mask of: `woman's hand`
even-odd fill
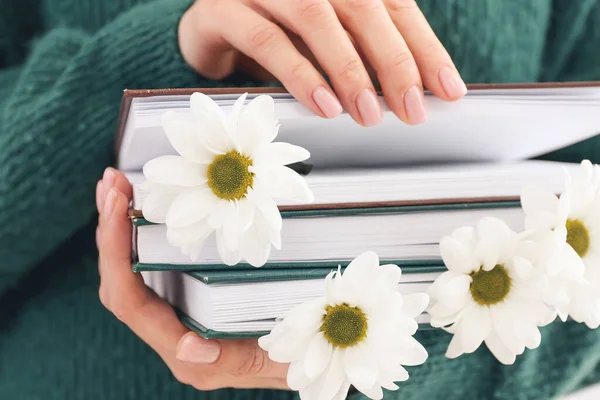
[[[238,68],[249,70],[259,77],[264,76],[263,69],[283,83],[289,92],[319,116],[332,118],[341,113],[343,106],[358,123],[369,126],[377,124],[382,118],[382,112],[368,71],[373,70],[380,83],[387,103],[400,119],[411,124],[423,123],[427,117],[423,99],[423,85],[443,100],[453,101],[462,98],[467,90],[449,55],[434,33],[414,0],[198,0],[182,17],[179,27],[179,44],[184,59],[201,74],[211,79],[222,79]],[[324,71],[330,79],[337,97],[319,71]]]
[[[268,388],[287,389],[286,378],[288,366],[272,362],[267,355],[257,344],[257,340],[206,340],[187,329],[179,320],[170,306],[145,286],[141,276],[131,271],[131,235],[132,225],[127,215],[128,206],[132,196],[132,189],[124,174],[109,168],[97,186],[96,199],[99,215],[99,220],[96,238],[99,251],[99,271],[101,278],[99,294],[102,304],[113,313],[161,356],[177,379],[200,390],[210,390],[227,387],[248,388]]]

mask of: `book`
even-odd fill
[[[287,281],[250,282],[205,284],[193,274],[180,271],[147,271],[142,273],[145,283],[180,312],[182,320],[203,336],[209,338],[225,338],[258,337],[270,331],[275,324],[277,319],[295,306],[324,294],[325,286],[323,279],[310,279]],[[441,272],[430,272],[426,273],[403,274],[397,289],[404,294],[424,292]],[[429,315],[424,313],[416,319],[419,324],[425,326],[429,321]]]
[[[494,216],[503,220],[514,230],[521,230],[524,218],[518,202],[519,190],[526,184],[540,184],[560,192],[564,183],[564,170],[577,169],[577,165],[539,161],[528,161],[506,164],[494,164],[442,165],[426,167],[406,167],[394,170],[385,170],[384,174],[363,169],[353,174],[343,170],[338,173],[334,171],[311,172],[307,178],[315,193],[316,204],[283,205],[282,250],[273,250],[269,260],[270,265],[285,264],[289,266],[309,267],[323,261],[346,261],[367,250],[375,251],[382,259],[410,264],[410,260],[440,260],[438,241],[458,226],[472,225],[484,216]],[[140,211],[144,196],[143,186],[134,183],[134,207],[141,217],[136,218],[135,252],[136,270],[160,269],[209,269],[232,268],[221,266],[214,237],[208,239],[199,258],[193,262],[177,248],[170,245],[166,237],[166,226],[149,224],[141,216]],[[252,268],[242,264],[236,268]]]

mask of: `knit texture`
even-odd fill
[[[191,0],[0,0],[0,399],[278,399],[295,398],[295,393],[264,390],[226,390],[203,393],[178,383],[157,355],[100,305],[98,298],[97,254],[94,243],[94,187],[104,168],[113,162],[112,148],[122,90],[126,88],[202,87],[240,83],[209,81],[195,75],[180,57],[177,44],[177,23]],[[600,3],[593,0],[503,0],[422,0],[420,6],[468,83],[568,80],[600,80]],[[547,399],[600,380],[600,332],[575,323],[557,324],[544,328],[542,345],[536,351],[528,351],[512,366],[501,366],[485,348],[451,361],[443,357],[451,335],[441,331],[418,332],[417,337],[431,354],[425,365],[410,369],[411,379],[397,392],[386,393],[386,399]],[[553,153],[545,158],[573,161],[588,158],[600,162],[600,140],[593,139]]]

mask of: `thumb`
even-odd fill
[[[286,380],[288,365],[274,362],[268,357],[268,353],[260,348],[256,339],[214,340],[204,339],[193,332],[189,332],[181,338],[177,347],[177,358],[183,361],[201,364],[209,364],[227,374],[240,377],[249,377],[279,379]]]

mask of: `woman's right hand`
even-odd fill
[[[374,72],[381,85],[387,103],[395,114],[406,123],[415,124],[424,122],[427,116],[423,99],[423,86],[442,99],[451,101],[463,98],[466,88],[449,55],[434,33],[414,0],[197,0],[181,19],[179,27],[179,45],[184,58],[199,74],[212,79],[223,79],[239,68],[260,79],[270,75],[280,81],[292,95],[318,115],[331,118],[340,114],[343,107],[359,123],[366,126],[375,125],[381,121],[383,114],[368,72]],[[322,75],[321,70],[329,77],[334,90],[329,85]]]

